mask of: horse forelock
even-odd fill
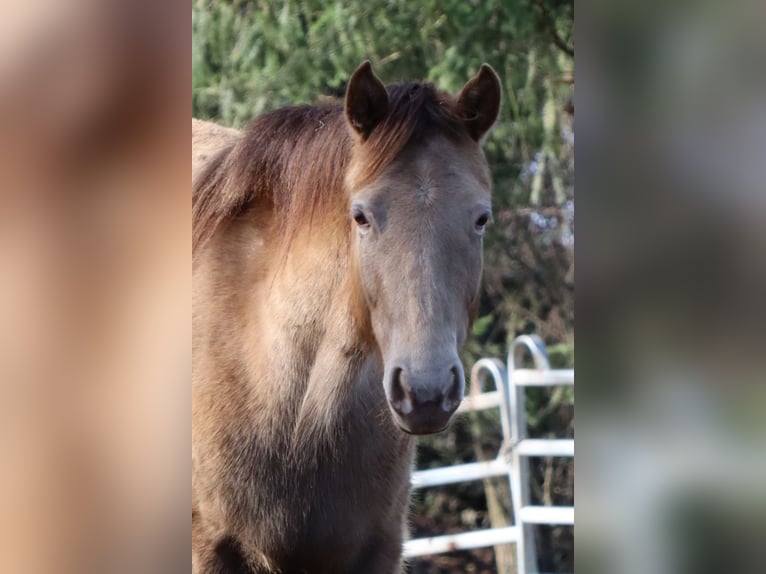
[[[347,175],[347,183],[353,187],[362,185],[378,175],[405,151],[408,146],[415,145],[427,138],[442,135],[455,139],[468,137],[464,123],[459,117],[454,99],[451,95],[439,91],[431,84],[412,83],[392,86],[388,87],[389,103],[389,112],[364,143],[355,149],[354,160]]]

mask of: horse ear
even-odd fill
[[[494,125],[499,113],[502,92],[500,79],[492,67],[485,63],[483,63],[477,75],[467,82],[460,92],[457,101],[457,109],[465,124],[471,136],[475,141],[479,141],[490,129]]]
[[[353,73],[348,84],[345,100],[345,111],[347,120],[354,130],[361,136],[362,140],[366,139],[377,125],[381,122],[388,112],[389,103],[386,88],[373,72],[369,61],[365,61]]]

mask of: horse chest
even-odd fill
[[[409,491],[409,473],[413,452],[412,439],[396,429],[360,428],[351,421],[350,433],[332,444],[320,442],[303,446],[316,456],[295,459],[284,452],[272,452],[267,458],[252,461],[250,486],[252,494],[249,531],[256,535],[253,544],[263,550],[265,538],[274,556],[282,555],[325,564],[329,560],[350,560],[363,548],[370,547],[381,536],[400,537]]]
[[[299,541],[290,551],[291,556],[300,556],[308,572],[338,572],[357,572],[364,562],[364,555],[390,543],[394,549],[399,548],[409,492],[409,471],[412,453],[411,439],[405,437],[387,444],[385,453],[372,446],[366,451],[356,449],[335,460],[318,461],[312,481],[312,496],[306,509],[307,515]]]
[[[302,457],[293,457],[287,452],[279,453],[279,458],[268,461],[269,475],[260,474],[260,481],[266,481],[271,484],[264,490],[270,493],[272,501],[287,508],[300,500],[303,508],[293,508],[292,512],[316,518],[319,523],[326,524],[358,523],[357,515],[361,512],[367,513],[379,506],[382,513],[395,502],[401,502],[401,492],[408,489],[413,450],[411,438],[398,431],[392,436],[368,430],[364,431],[352,431],[355,440],[336,440],[331,444],[324,441],[301,446],[306,451]]]

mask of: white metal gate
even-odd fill
[[[409,540],[405,545],[405,556],[411,557],[506,544],[516,544],[518,574],[530,574],[537,571],[533,524],[574,525],[574,507],[530,506],[528,458],[543,456],[574,457],[574,439],[528,439],[525,411],[525,388],[533,386],[574,386],[574,370],[550,370],[546,350],[541,340],[533,336],[523,335],[514,340],[509,351],[506,365],[496,359],[483,358],[476,362],[471,371],[471,385],[479,385],[480,393],[472,392],[464,401],[460,408],[461,412],[500,408],[503,443],[496,459],[486,462],[479,462],[414,472],[412,480],[413,488],[426,488],[467,481],[504,476],[509,480],[513,508],[514,526],[474,531],[451,535]],[[535,369],[516,368],[527,351],[534,361]],[[489,377],[494,382],[495,390],[487,390],[486,382]]]

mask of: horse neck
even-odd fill
[[[265,278],[249,330],[260,350],[257,363],[250,371],[257,373],[258,385],[269,384],[270,399],[278,403],[271,411],[281,417],[279,424],[284,429],[289,420],[293,425],[294,436],[333,434],[337,429],[339,413],[353,396],[360,397],[358,383],[363,371],[375,371],[376,353],[359,322],[349,262],[350,240],[347,223],[344,218],[336,225],[314,226],[292,239],[287,256],[275,253],[271,276]]]

